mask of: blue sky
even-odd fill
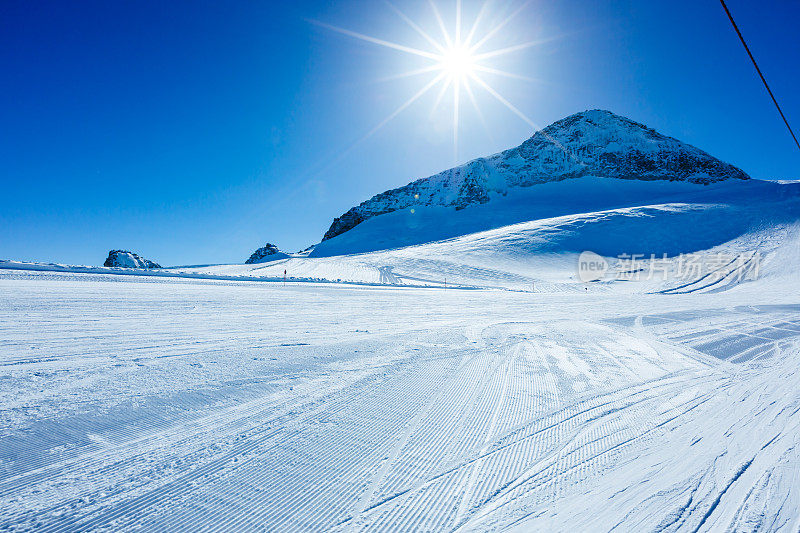
[[[453,165],[452,98],[446,97],[433,113],[434,91],[426,94],[369,138],[355,143],[424,85],[431,74],[391,80],[382,79],[420,66],[419,58],[331,31],[315,21],[416,47],[427,44],[384,3],[362,0],[287,2],[140,2],[128,1],[34,2],[5,0],[0,10],[0,258],[100,265],[111,248],[128,248],[166,265],[240,262],[267,240],[293,252],[319,241],[334,216],[377,193],[448,168]],[[699,147],[761,179],[800,178],[800,156],[717,1],[568,1],[531,3],[486,45],[488,50],[534,40],[544,42],[497,58],[495,65],[535,81],[488,76],[487,81],[538,126],[588,108],[607,108]],[[729,0],[729,6],[791,123],[799,129],[800,40],[796,39],[800,2],[788,0],[760,4],[744,0]],[[476,87],[476,100],[485,118],[485,127],[467,101],[462,100],[458,163],[515,146],[532,134],[534,129]],[[397,5],[431,35],[438,30],[427,1],[397,1]],[[487,24],[520,5],[519,1],[493,0]],[[446,23],[454,21],[454,0],[437,0]],[[480,3],[464,0],[464,22],[477,13]]]

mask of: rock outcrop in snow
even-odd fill
[[[103,266],[108,267],[134,268],[141,269],[154,269],[163,268],[159,264],[141,257],[137,254],[126,250],[110,250],[108,256]]]
[[[324,237],[323,241],[344,233],[369,218],[413,206],[448,206],[457,209],[489,202],[492,193],[506,194],[509,189],[587,176],[639,180],[661,180],[708,184],[728,179],[749,179],[748,175],[734,166],[719,160],[699,149],[626,118],[605,110],[591,110],[575,114],[560,120],[538,132],[519,146],[489,157],[477,159],[466,164],[379,194],[353,208],[334,220]]]
[[[266,262],[289,257],[286,253],[282,252],[276,245],[267,242],[266,245],[256,250],[244,264],[250,264]]]

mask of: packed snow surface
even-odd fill
[[[800,518],[800,231],[795,223],[777,224],[742,234],[711,248],[731,253],[758,250],[765,255],[759,277],[747,280],[697,278],[685,283],[652,280],[582,283],[574,279],[577,241],[592,221],[621,227],[642,217],[693,216],[712,207],[667,204],[529,222],[423,246],[355,256],[287,259],[273,264],[185,268],[158,272],[4,263],[0,278],[0,531],[149,531],[250,530],[285,531],[425,530],[430,531],[798,531]],[[306,277],[285,284],[276,277],[237,279],[251,269],[285,269],[285,265],[306,269]],[[312,283],[315,267],[321,277],[349,271],[364,284]]]

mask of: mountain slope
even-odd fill
[[[506,195],[492,193],[490,202],[460,210],[442,206],[425,206],[402,209],[366,220],[349,231],[318,244],[311,254],[312,258],[378,251],[439,241],[514,224],[580,214],[589,215],[610,210],[678,203],[712,207],[721,217],[674,226],[682,234],[701,230],[704,224],[715,225],[714,240],[702,243],[686,240],[686,251],[703,248],[726,241],[762,224],[762,218],[792,219],[791,208],[775,208],[793,187],[759,180],[727,180],[706,186],[686,182],[650,181],[589,177],[583,177],[516,189]],[[671,253],[672,247],[652,251],[656,253]],[[726,206],[720,210],[714,206]]]
[[[335,218],[322,240],[329,240],[350,230],[365,220],[410,207],[434,206],[449,207],[460,210],[469,206],[488,203],[495,195],[507,195],[512,189],[588,176],[634,180],[655,180],[678,181],[696,184],[708,184],[730,179],[746,180],[750,177],[738,168],[717,159],[699,149],[608,111],[592,110],[575,114],[558,121],[538,132],[519,146],[489,157],[477,159],[464,165],[377,195]]]

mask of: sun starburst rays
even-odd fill
[[[483,127],[490,132],[472,87],[472,82],[530,126],[536,127],[533,121],[501,95],[479,74],[487,74],[532,82],[530,77],[502,70],[488,62],[493,59],[538,45],[545,41],[530,41],[487,50],[488,43],[530,4],[530,0],[526,0],[498,22],[484,31],[482,27],[489,13],[490,0],[486,0],[468,27],[463,27],[462,0],[455,0],[453,23],[449,28],[435,0],[428,0],[432,14],[441,36],[436,38],[390,1],[386,0],[387,5],[398,17],[425,41],[430,48],[425,49],[386,40],[316,21],[311,22],[328,29],[370,43],[418,57],[431,62],[417,69],[382,78],[382,81],[402,79],[433,72],[433,78],[365,135],[356,144],[361,142],[372,135],[436,86],[440,86],[431,113],[435,113],[449,90],[452,95],[453,113],[452,122],[453,156],[454,164],[458,160],[460,115],[462,91],[466,93]]]

